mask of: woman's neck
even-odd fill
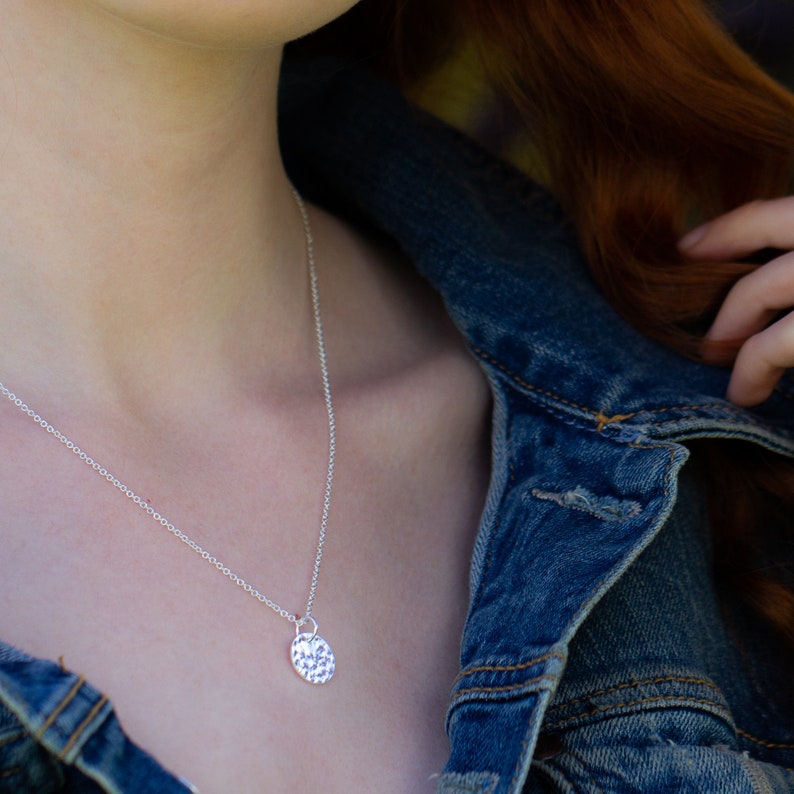
[[[308,313],[302,229],[279,157],[275,112],[280,49],[226,51],[187,45],[137,29],[85,3],[11,2],[2,4],[0,84],[0,333],[13,343],[0,350],[1,377],[42,389],[55,382],[110,399],[137,390],[216,388],[236,378],[235,387],[260,388],[265,364],[272,370],[299,351],[312,352],[305,325],[295,321]]]

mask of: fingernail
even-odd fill
[[[678,244],[679,248],[685,250],[693,247],[702,239],[706,232],[709,225],[707,222],[690,231],[685,236],[681,238]]]

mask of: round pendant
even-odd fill
[[[335,670],[335,658],[332,650],[327,642],[315,632],[298,633],[291,645],[291,658],[294,669],[305,680],[313,684],[326,684],[332,677]]]

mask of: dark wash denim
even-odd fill
[[[753,442],[785,455],[794,455],[794,383],[787,377],[766,404],[754,411],[741,410],[723,400],[728,374],[684,360],[631,330],[601,298],[588,277],[570,227],[547,194],[458,135],[419,113],[366,73],[330,62],[289,65],[282,84],[282,147],[291,176],[303,194],[356,222],[393,238],[437,289],[491,383],[493,400],[491,484],[472,558],[470,607],[461,644],[461,671],[452,684],[446,724],[452,750],[437,785],[442,794],[518,794],[522,792],[794,792],[794,729],[780,696],[791,684],[776,681],[775,652],[764,629],[733,604],[730,631],[710,577],[710,535],[697,464],[688,464],[687,439],[719,436]],[[78,675],[0,644],[0,792],[183,792],[191,790],[125,737],[107,700]]]

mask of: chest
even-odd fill
[[[281,790],[364,791],[376,781],[387,790],[433,791],[429,777],[443,766],[447,749],[443,728],[446,699],[457,668],[459,637],[466,611],[468,561],[486,481],[481,459],[473,454],[464,465],[398,467],[372,459],[338,469],[333,519],[322,561],[314,615],[336,655],[337,671],[331,683],[317,688],[301,680],[290,667],[289,650],[295,627],[234,584],[101,479],[67,459],[49,473],[45,498],[29,467],[6,468],[2,482],[5,507],[0,528],[5,561],[0,596],[6,607],[0,620],[3,639],[34,655],[61,660],[109,696],[129,736],[175,773],[193,781],[202,792]],[[213,492],[224,495],[222,510],[196,492],[177,505],[176,513],[188,517],[201,504],[198,539],[237,574],[294,614],[304,611],[315,559],[317,520],[293,521],[277,507],[279,500],[247,500],[235,475],[212,471]],[[282,472],[285,503],[298,505],[306,496],[286,469]],[[220,527],[214,544],[207,527]],[[196,473],[202,491],[210,486]]]

